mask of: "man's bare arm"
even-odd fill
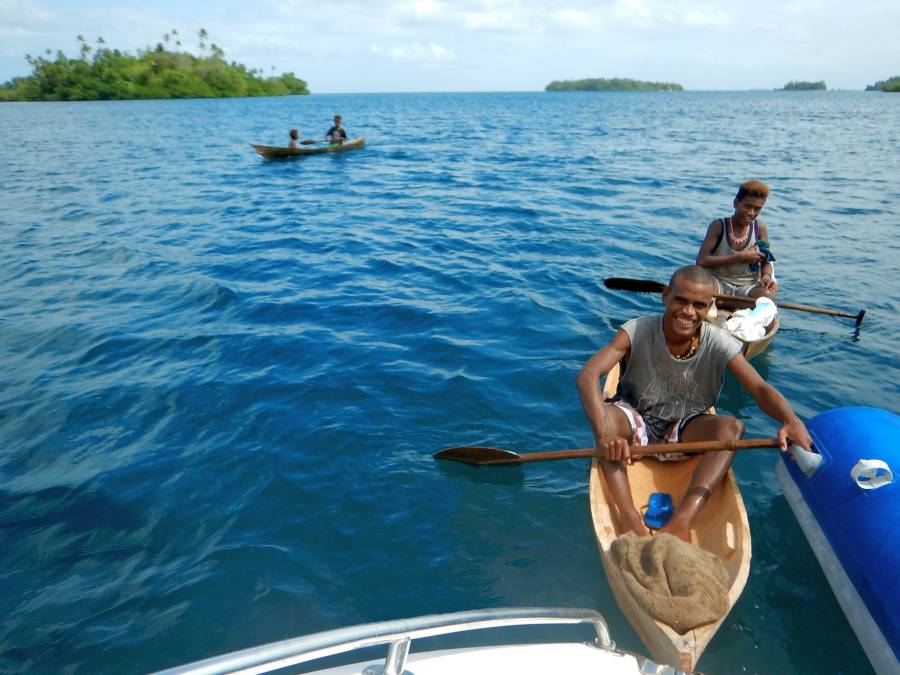
[[[754,398],[760,408],[768,415],[782,424],[777,436],[782,450],[787,450],[788,441],[796,442],[805,449],[810,450],[812,441],[808,431],[803,423],[795,413],[783,395],[765,381],[749,363],[741,353],[729,360],[728,367],[742,385]]]
[[[596,441],[601,443],[603,436],[600,410],[603,403],[603,399],[599,384],[599,378],[609,373],[612,368],[625,357],[631,346],[630,339],[625,331],[620,329],[610,341],[590,358],[580,370],[576,380],[580,398],[584,411],[591,425]]]

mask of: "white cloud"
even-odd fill
[[[612,6],[612,16],[626,23],[649,24],[655,17],[655,12],[642,0],[615,0]]]
[[[438,14],[441,10],[440,3],[433,0],[419,0],[413,3],[413,11],[415,15],[432,16]]]
[[[589,22],[591,18],[591,14],[583,10],[567,8],[563,8],[555,13],[555,17],[560,23],[573,26],[583,26]]]
[[[46,48],[76,51],[75,34],[82,33],[91,41],[101,34],[110,46],[132,52],[160,41],[162,34],[177,26],[186,48],[197,51],[196,30],[204,26],[229,58],[251,67],[292,71],[309,82],[313,91],[368,91],[540,89],[553,78],[624,76],[679,82],[689,88],[773,88],[814,71],[832,87],[858,88],[900,72],[900,50],[896,49],[895,27],[900,24],[900,4],[893,0],[855,0],[851,7],[838,0],[759,0],[751,5],[723,4],[716,0],[328,0],[198,0],[192,3],[158,0],[140,5],[123,5],[107,0],[0,0],[0,82],[27,72],[24,53],[39,54]],[[440,82],[428,72],[441,68]]]
[[[3,25],[14,23],[29,25],[40,24],[45,24],[51,22],[56,18],[54,13],[41,5],[30,0],[0,0],[0,17],[3,17]]]
[[[688,10],[680,15],[681,23],[685,26],[701,27],[708,26],[728,27],[734,24],[734,19],[726,12],[717,8],[712,8],[701,10]]]
[[[493,11],[481,11],[477,12],[469,12],[464,14],[464,27],[476,30],[488,28],[503,28],[509,25],[510,17],[499,12]]]
[[[383,47],[376,43],[370,44],[370,52],[375,55],[386,56],[398,61],[406,61],[423,64],[438,64],[456,60],[457,56],[453,51],[439,44],[414,42],[409,44]]]

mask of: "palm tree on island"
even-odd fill
[[[105,38],[98,37],[96,51],[80,33],[77,37],[79,48],[79,58],[70,58],[60,50],[52,60],[51,49],[46,50],[46,56],[25,55],[32,72],[27,76],[14,78],[0,87],[0,101],[44,101],[209,98],[292,95],[309,93],[306,83],[290,72],[265,77],[262,69],[250,68],[235,62],[225,63],[225,51],[214,42],[207,48],[208,32],[202,27],[198,33],[201,50],[209,50],[208,54],[199,56],[176,49],[182,46],[176,29],[164,34],[155,48],[148,47],[134,55],[108,47]],[[174,39],[176,51],[168,51],[167,46]]]

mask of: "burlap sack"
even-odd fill
[[[628,589],[639,605],[654,618],[668,625],[681,634],[699,626],[715,622],[728,612],[728,576],[723,563],[719,557],[665,533],[649,537],[641,537],[630,531],[611,543],[612,557],[622,574]]]

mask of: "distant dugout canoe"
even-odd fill
[[[363,137],[359,137],[347,141],[342,144],[326,144],[316,147],[304,147],[292,148],[280,146],[270,146],[251,144],[254,150],[263,157],[270,160],[285,159],[300,156],[340,152],[362,148],[367,140]]]

